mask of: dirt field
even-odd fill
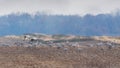
[[[0,68],[120,68],[120,47],[115,47],[111,49],[110,49],[107,47],[100,47],[102,46],[96,47],[84,47],[80,49],[75,47],[57,48],[59,47],[20,47],[16,46],[16,47],[1,46],[0,49]]]

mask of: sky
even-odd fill
[[[0,0],[0,15],[4,15],[12,13],[23,12],[25,12],[33,14],[36,12],[38,12],[50,14],[71,15],[79,15],[92,14],[97,15],[95,14],[106,13],[110,13],[116,11],[120,9],[120,0]]]

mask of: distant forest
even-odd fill
[[[48,15],[37,13],[34,15],[33,15],[26,13],[22,13],[20,14],[12,14],[1,16],[0,17],[0,36],[9,35],[19,35],[27,33],[36,33],[53,34],[66,34],[64,35],[69,34],[74,35],[91,36],[99,36],[103,35],[118,36],[120,35],[120,13],[116,13],[115,15],[109,14],[104,14],[94,15],[88,14],[82,17],[77,15]]]

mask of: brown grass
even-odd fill
[[[86,47],[82,49],[84,50],[79,51],[78,48],[72,47],[66,47],[69,49],[66,51],[62,48],[58,49],[54,47],[23,47],[7,47],[1,46],[0,49],[0,68],[120,68],[120,48],[118,47],[114,47],[116,48],[109,49],[106,47],[103,48],[105,49],[101,49],[101,47]]]

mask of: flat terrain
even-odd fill
[[[61,49],[63,48],[59,49],[54,47],[55,48],[45,47],[41,47],[37,48],[33,47],[0,47],[0,68],[119,68],[120,66],[120,48],[115,48],[111,49],[105,48],[103,51],[100,47],[99,49],[95,47],[85,47],[84,50],[78,50],[78,48],[70,47],[67,48],[67,50]]]
[[[35,40],[31,39],[29,40],[25,40],[21,38],[11,37],[4,37],[0,38],[0,68],[120,68],[120,45],[117,43],[116,43],[109,41],[93,40],[89,38],[85,39],[86,38],[78,39],[73,39],[73,35],[72,37],[67,37],[66,36],[67,40],[62,37],[59,38],[55,36],[56,37],[52,38],[49,37],[50,40],[55,40],[51,42],[48,39],[44,41],[40,41],[43,39]],[[117,39],[119,39],[118,37]],[[61,38],[63,39],[60,39]]]

